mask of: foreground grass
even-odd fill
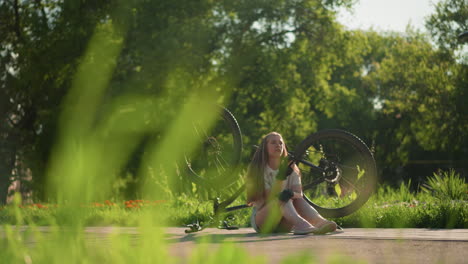
[[[198,241],[187,257],[183,259],[170,255],[169,245],[164,238],[163,226],[184,226],[195,221],[207,222],[212,211],[212,202],[200,202],[196,199],[183,195],[168,201],[152,201],[138,200],[121,202],[115,201],[107,201],[74,207],[65,204],[59,205],[50,204],[12,205],[0,209],[0,221],[2,225],[0,229],[0,259],[6,263],[130,263],[134,262],[143,263],[267,263],[267,256],[254,256],[249,254],[245,248],[231,243],[222,243],[217,247],[213,248],[209,241]],[[462,200],[442,199],[429,193],[410,193],[404,184],[399,189],[381,188],[358,212],[346,217],[335,219],[342,227],[396,227],[447,228],[468,228],[468,201]],[[129,226],[138,226],[140,237],[136,240],[127,234],[111,233],[105,243],[94,243],[87,238],[83,229],[87,226],[110,226],[108,225]],[[284,258],[281,263],[324,263],[309,252],[298,252]],[[237,218],[232,223],[245,227],[249,226],[250,209],[243,209],[232,213]],[[325,263],[355,263],[357,260],[339,255],[330,254]],[[39,226],[51,226],[47,233],[41,232]],[[235,204],[243,203],[242,196]]]
[[[138,240],[125,234],[113,233],[107,235],[105,240],[101,238],[98,244],[85,236],[82,228],[77,227],[73,229],[56,226],[45,233],[33,226],[21,230],[11,226],[4,226],[0,231],[0,248],[1,246],[0,257],[3,263],[45,263],[49,264],[60,263],[157,263],[189,263],[196,264],[201,263],[206,264],[229,263],[269,263],[267,255],[253,255],[243,247],[230,242],[221,242],[215,247],[209,239],[198,240],[187,256],[181,257],[171,254],[170,244],[165,241],[163,230],[159,227],[150,224],[146,221],[140,222]],[[308,250],[294,253],[283,258],[280,263],[366,263],[337,253],[329,254],[319,261],[312,251]]]
[[[468,228],[468,200],[453,200],[440,198],[424,192],[410,193],[406,186],[402,185],[399,189],[392,189],[388,187],[381,187],[360,210],[351,215],[341,218],[334,219],[340,225],[344,227],[400,228]],[[81,215],[85,226],[105,226],[109,225],[128,226],[137,226],[142,216],[149,212],[157,215],[160,220],[170,226],[183,226],[198,221],[204,223],[208,221],[213,211],[211,201],[200,201],[187,195],[183,195],[167,201],[152,201],[138,200],[121,202],[113,201],[83,205],[76,209]],[[34,204],[20,208],[25,224],[46,225],[60,224],[68,221],[62,212],[68,205]],[[16,206],[5,206],[0,211],[0,224],[17,224]],[[243,227],[249,227],[250,209],[242,209],[229,214],[236,218],[231,223]],[[241,197],[233,204],[241,204],[245,200]]]
[[[187,256],[179,257],[172,254],[164,231],[165,221],[173,216],[166,217],[169,203],[165,204],[160,202],[138,201],[139,207],[120,206],[116,204],[85,206],[75,209],[65,206],[55,206],[35,205],[25,208],[14,206],[2,209],[2,214],[17,225],[5,224],[0,227],[0,258],[3,263],[146,263],[201,263],[205,264],[216,263],[268,263],[268,255],[252,255],[243,247],[230,242],[221,242],[211,241],[209,237],[197,239],[195,245]],[[138,230],[138,235],[137,239],[130,234],[115,232],[103,235],[96,241],[86,236],[85,227],[91,223],[110,224],[134,224]],[[281,263],[319,263],[316,257],[309,251],[302,251],[286,256]],[[327,255],[320,263],[357,263],[352,259],[336,253]],[[50,226],[46,232],[38,226],[41,222]],[[185,214],[179,214],[178,217],[196,217],[192,212]],[[219,244],[214,248],[213,243]],[[34,220],[40,222],[35,225]]]

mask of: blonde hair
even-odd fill
[[[265,198],[264,183],[264,170],[269,161],[269,157],[267,149],[268,138],[274,135],[282,137],[278,132],[271,132],[264,136],[259,146],[254,154],[251,162],[248,169],[246,178],[247,204],[260,199]],[[288,154],[286,144],[283,144],[283,155],[285,158]]]

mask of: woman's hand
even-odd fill
[[[287,202],[294,197],[294,193],[293,191],[289,189],[286,189],[284,190],[278,194],[278,198],[281,202],[285,203]]]
[[[293,193],[294,191],[294,195],[293,199],[298,199],[303,197],[303,194],[301,185],[293,185],[292,188]]]
[[[303,195],[302,192],[294,192],[294,197],[293,195],[292,199],[297,199],[302,198]]]

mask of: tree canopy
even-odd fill
[[[90,116],[99,116],[100,109],[132,104],[127,98],[140,98],[132,107],[144,108],[148,130],[156,130],[169,122],[189,95],[209,93],[219,103],[226,105],[237,117],[243,133],[246,146],[257,144],[261,136],[272,130],[280,131],[292,146],[312,132],[325,128],[342,128],[361,136],[374,150],[383,181],[398,181],[391,169],[403,166],[412,160],[435,159],[462,160],[468,156],[468,106],[465,102],[468,86],[468,73],[466,59],[466,44],[456,42],[456,35],[467,29],[467,7],[463,0],[445,0],[436,5],[436,12],[426,20],[430,35],[412,31],[400,33],[347,30],[336,19],[338,8],[352,8],[353,0],[296,0],[186,1],[180,0],[142,1],[38,0],[32,1],[0,0],[0,86],[0,203],[6,200],[6,190],[12,179],[33,175],[32,186],[37,196],[45,200],[45,174],[57,140],[61,115],[81,100],[87,104]],[[91,48],[97,32],[102,35],[98,49]],[[135,119],[130,117],[124,121],[130,128]],[[108,76],[97,70],[103,67],[110,70]],[[116,58],[104,55],[115,49]],[[244,162],[249,160],[249,151],[245,151]],[[104,87],[102,91],[95,89],[101,82]],[[86,99],[87,92],[96,101]]]

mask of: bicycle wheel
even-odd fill
[[[213,189],[219,189],[229,187],[227,186],[237,180],[236,169],[241,159],[242,141],[241,131],[237,121],[230,111],[223,107],[219,107],[217,117],[210,127],[204,127],[196,120],[192,120],[190,128],[195,135],[201,139],[195,151],[189,154],[185,154],[186,169],[191,176],[192,181],[203,186],[207,185]]]
[[[302,181],[304,197],[309,204],[316,208],[319,213],[325,217],[342,217],[351,214],[360,208],[368,199],[373,192],[377,181],[377,175],[375,162],[372,154],[363,141],[356,136],[346,131],[332,129],[320,131],[309,136],[298,145],[293,153],[302,175]]]

